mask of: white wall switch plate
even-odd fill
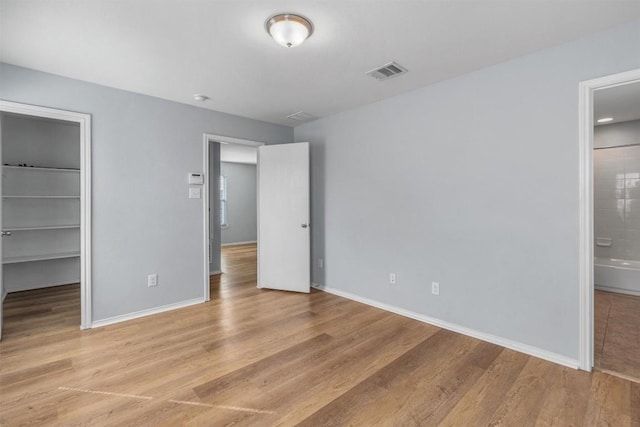
[[[324,262],[323,258],[319,258],[318,261],[318,267],[321,269],[325,268],[324,267]]]
[[[389,283],[395,285],[397,282],[397,278],[395,273],[390,273],[389,278]]]
[[[148,275],[148,287],[153,287],[157,286],[157,274],[152,274]]]
[[[199,187],[190,187],[189,190],[189,198],[192,199],[200,199],[201,197],[201,188]]]

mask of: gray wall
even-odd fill
[[[312,230],[313,282],[577,359],[579,328],[578,82],[640,67],[640,21],[574,42],[530,55],[294,128],[295,141],[310,141],[312,165]],[[430,294],[430,281],[440,281],[440,296]],[[388,285],[389,272],[397,273],[397,286]],[[325,258],[325,270],[318,268],[318,258]]]
[[[30,117],[3,113],[2,132],[2,164],[16,165],[25,163],[36,166],[45,165],[49,167],[68,168],[80,169],[80,126],[76,123],[61,121],[35,119]]]
[[[256,203],[257,199],[256,188],[256,165],[243,164],[237,163],[221,162],[221,174],[227,177],[227,191],[228,195],[227,204],[228,208],[227,212],[228,226],[222,228],[222,244],[227,244],[243,242],[252,242],[257,240],[257,208]]]
[[[640,120],[635,120],[607,125],[602,125],[594,127],[594,147],[598,148],[636,144],[640,144]]]
[[[173,303],[203,297],[203,218],[202,199],[188,199],[187,172],[203,172],[203,132],[271,143],[291,142],[292,130],[288,128],[137,94],[5,64],[0,64],[0,99],[88,113],[92,114],[93,171],[93,321]],[[149,273],[158,273],[158,287],[148,288],[145,279]]]

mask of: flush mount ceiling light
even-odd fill
[[[200,94],[194,94],[193,96],[194,100],[201,102],[202,102],[206,101],[210,99],[208,96]]]
[[[286,13],[282,13],[273,16],[268,19],[265,24],[266,30],[277,43],[288,48],[293,48],[303,43],[306,39],[312,35],[313,31],[313,25],[309,20],[299,15]]]
[[[612,121],[614,119],[611,117],[603,117],[605,118],[601,118],[596,121],[599,123],[604,123]]]

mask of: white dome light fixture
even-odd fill
[[[268,18],[265,24],[266,30],[275,41],[282,46],[289,48],[295,47],[301,44],[309,37],[313,34],[313,25],[309,20],[299,15],[287,13],[281,13]]]

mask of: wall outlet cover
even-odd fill
[[[432,294],[435,295],[439,295],[439,283],[437,282],[432,282],[431,286],[432,288]]]
[[[148,275],[148,287],[153,287],[157,286],[157,274],[152,274]]]

